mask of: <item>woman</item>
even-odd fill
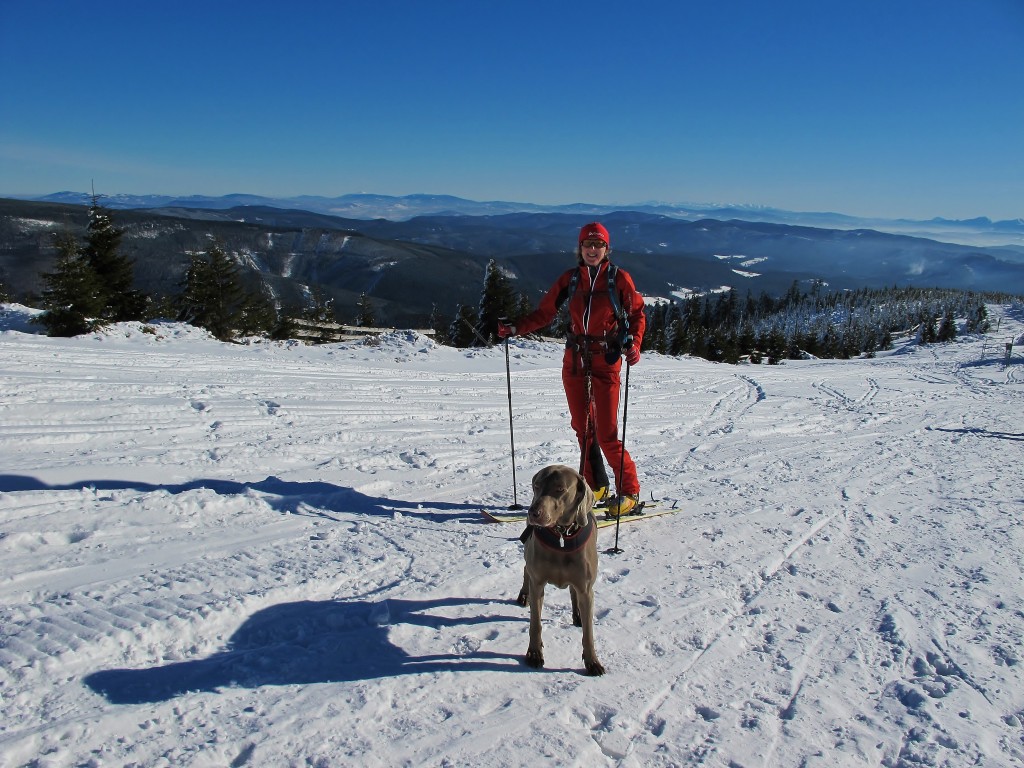
[[[640,348],[645,327],[644,303],[629,274],[610,263],[610,235],[603,225],[593,221],[580,229],[577,252],[578,266],[561,275],[543,298],[535,311],[511,324],[498,323],[498,335],[502,338],[532,332],[550,324],[561,307],[568,299],[570,324],[563,361],[562,378],[571,417],[571,424],[580,442],[584,476],[600,500],[608,494],[608,476],[601,456],[602,452],[614,472],[617,497],[606,507],[609,515],[616,516],[630,514],[639,502],[639,483],[635,465],[618,436],[617,415],[620,387],[621,356],[625,356],[628,366],[636,365],[640,358]]]

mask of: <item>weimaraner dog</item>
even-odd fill
[[[525,546],[525,564],[523,585],[516,602],[530,607],[529,645],[525,660],[528,665],[539,668],[544,665],[541,621],[545,586],[549,584],[570,590],[574,625],[583,627],[583,659],[587,673],[591,675],[603,675],[605,671],[596,654],[593,629],[594,597],[593,589],[598,573],[597,528],[592,509],[595,502],[593,493],[584,479],[575,469],[561,465],[552,465],[540,470],[532,479],[534,496],[529,509],[527,529],[522,536]]]

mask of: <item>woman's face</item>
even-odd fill
[[[595,266],[601,263],[606,257],[608,250],[607,244],[600,240],[594,239],[586,239],[581,244],[581,253],[584,263],[590,266]]]

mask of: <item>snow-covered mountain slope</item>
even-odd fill
[[[0,765],[462,766],[1012,766],[1024,761],[1024,534],[1021,454],[1024,359],[1003,366],[1003,342],[1024,334],[1024,316],[992,306],[1000,334],[932,347],[905,346],[875,359],[737,367],[649,355],[631,371],[626,438],[647,494],[678,501],[678,513],[621,528],[618,555],[602,555],[597,589],[597,644],[608,675],[585,677],[566,592],[549,589],[545,614],[546,670],[525,667],[528,615],[514,603],[523,570],[518,526],[485,524],[479,510],[528,501],[530,475],[548,463],[578,462],[561,389],[558,345],[517,341],[510,346],[517,484],[513,486],[504,351],[447,349],[410,333],[384,337],[378,345],[221,344],[186,326],[128,324],[88,338],[52,339],[26,333],[23,308],[6,307],[0,344]],[[604,529],[599,548],[611,547],[615,529]]]

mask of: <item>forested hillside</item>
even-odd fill
[[[97,195],[88,208],[0,200],[0,291],[9,298],[48,310],[40,321],[52,335],[77,335],[109,322],[162,316],[192,322],[225,339],[249,335],[294,338],[295,321],[430,328],[440,342],[462,347],[494,343],[497,317],[519,315],[535,304],[554,278],[572,264],[571,239],[577,216],[549,214],[422,218],[404,222],[347,220],[315,213],[251,207],[227,210],[110,211]],[[648,302],[649,329],[643,347],[670,355],[688,354],[722,362],[774,362],[808,356],[842,358],[888,350],[895,334],[912,334],[924,343],[948,341],[958,333],[986,331],[985,303],[1012,301],[1019,271],[1024,280],[1024,266],[968,247],[865,231],[845,232],[736,221],[683,222],[636,212],[617,212],[607,217],[614,230],[614,260],[629,270]],[[544,332],[558,336],[564,318]],[[890,285],[880,284],[887,274],[901,277]],[[961,286],[957,276],[972,276]]]

